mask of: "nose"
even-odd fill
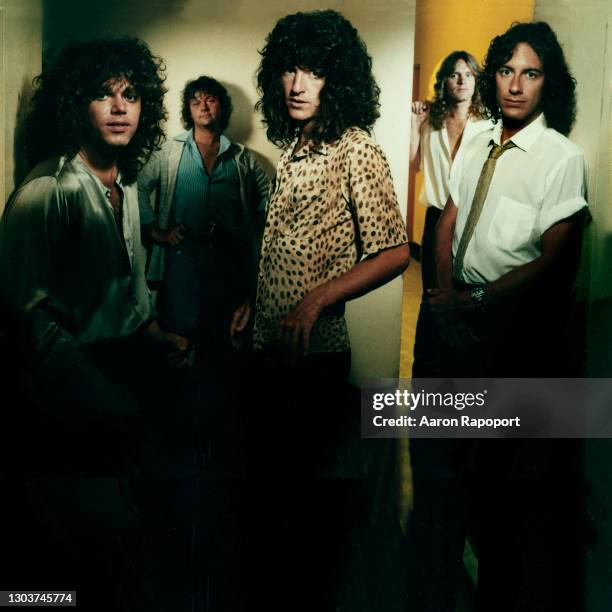
[[[304,74],[302,70],[296,68],[292,85],[292,93],[297,94],[303,93],[304,89],[303,90],[304,84]]]
[[[457,81],[458,85],[463,85],[464,81],[464,78],[460,73],[457,78]]]
[[[125,100],[122,95],[118,94],[114,94],[111,99],[112,103],[111,112],[114,114],[125,114],[127,109]]]
[[[522,84],[521,79],[519,74],[513,74],[510,81],[509,85],[509,89],[510,93],[515,94],[520,94],[522,89]]]

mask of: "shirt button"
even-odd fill
[[[264,241],[267,243],[270,243],[271,239],[269,235],[264,237]]]
[[[110,200],[111,196],[111,192],[112,191],[108,190],[105,192],[106,198]]]

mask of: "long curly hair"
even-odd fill
[[[182,92],[182,99],[181,117],[183,125],[186,129],[193,129],[194,123],[190,109],[190,102],[197,92],[202,92],[218,98],[220,105],[219,127],[223,132],[229,124],[230,119],[233,108],[231,98],[226,88],[214,78],[203,75],[195,79],[187,82]]]
[[[119,149],[118,166],[126,183],[133,183],[140,168],[146,163],[153,152],[159,149],[164,139],[163,124],[167,117],[164,101],[165,68],[162,60],[153,54],[144,42],[135,38],[114,39],[77,43],[62,50],[53,63],[34,79],[34,92],[29,113],[26,122],[26,151],[28,162],[31,166],[51,156],[76,154],[89,127],[90,120],[87,113],[89,103],[100,96],[106,83],[124,78],[131,83],[141,100],[141,109],[138,129],[128,145]]]
[[[476,85],[476,83],[481,71],[477,61],[471,54],[466,51],[459,50],[451,53],[443,60],[437,73],[434,88],[434,98],[431,102],[430,111],[430,120],[434,129],[441,130],[452,106],[447,87],[447,80],[454,73],[456,64],[460,60],[465,61],[474,75]],[[480,98],[477,87],[475,87],[469,110],[469,115],[476,118],[485,118],[485,110]]]
[[[331,10],[300,12],[281,18],[266,39],[266,43],[260,54],[262,58],[257,74],[257,85],[260,96],[255,108],[263,113],[263,122],[266,127],[268,139],[280,147],[286,147],[296,135],[300,123],[291,119],[286,106],[281,78],[284,71],[298,67],[307,68],[319,76],[325,77],[325,84],[320,93],[320,105],[309,136],[314,142],[331,142],[337,140],[348,127],[359,127],[369,132],[379,115],[379,96],[380,92],[372,73],[372,61],[367,51],[365,44],[352,24],[338,12]]]
[[[526,43],[530,45],[543,63],[544,81],[542,96],[542,108],[548,126],[567,136],[570,132],[576,116],[576,98],[575,93],[576,81],[571,75],[562,50],[555,33],[547,23],[543,22],[515,23],[504,34],[494,38],[489,47],[483,71],[478,85],[481,97],[485,106],[488,116],[496,122],[503,116],[497,101],[496,88],[496,73],[511,57],[517,44]]]

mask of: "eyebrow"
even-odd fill
[[[529,67],[522,69],[521,72],[537,72],[541,74],[543,74],[543,69],[532,67]],[[504,65],[499,66],[497,70],[500,70],[505,68],[514,72],[516,71],[514,68],[507,64],[502,64]]]

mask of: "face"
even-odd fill
[[[545,78],[542,61],[530,45],[526,43],[519,43],[514,49],[512,57],[496,71],[496,84],[497,100],[502,112],[503,118],[519,124],[524,127],[536,118],[540,112]]]
[[[294,121],[307,122],[315,117],[318,111],[320,104],[320,94],[325,84],[325,77],[319,76],[312,71],[304,68],[296,67],[295,68],[284,72],[281,77],[285,96],[285,101],[289,115]]]
[[[451,100],[457,103],[471,100],[475,89],[475,77],[474,73],[467,62],[461,59],[456,62],[453,73],[447,78],[446,85],[447,92]]]
[[[211,129],[215,127],[219,120],[221,112],[221,105],[219,99],[215,96],[203,91],[199,91],[194,94],[189,103],[190,113],[196,128],[207,129]]]
[[[113,147],[127,146],[138,129],[141,107],[141,99],[130,82],[124,79],[109,81],[102,86],[102,90],[99,97],[90,102],[87,109],[94,140]]]

